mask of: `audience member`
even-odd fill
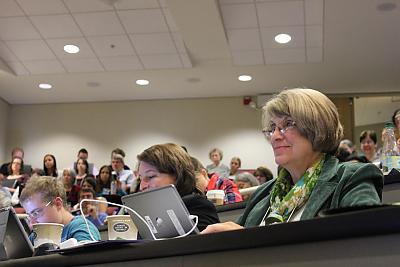
[[[113,174],[115,174],[117,179],[121,184],[121,188],[124,193],[129,193],[131,187],[134,182],[135,178],[133,172],[130,170],[125,170],[124,167],[124,158],[122,155],[118,154],[114,154],[111,164],[113,170]]]
[[[84,214],[89,221],[90,221],[98,228],[103,225],[106,220],[107,216],[108,215],[104,212],[99,211],[98,203],[94,202],[83,202],[82,205],[82,209]],[[94,190],[90,188],[82,188],[80,191],[80,198],[79,202],[83,200],[84,199],[96,199]],[[76,208],[79,209],[79,203],[78,203]],[[80,211],[77,213],[80,214]]]
[[[44,175],[47,176],[58,177],[58,173],[56,161],[55,156],[50,154],[46,154],[44,157],[43,161],[43,165]]]
[[[203,193],[196,188],[195,172],[189,155],[179,145],[168,143],[170,144],[162,144],[151,146],[138,155],[139,167],[138,172],[141,179],[140,188],[143,191],[168,185],[174,184],[190,214],[198,216],[198,229],[203,230],[207,225],[219,222],[218,216],[214,204],[207,200]]]
[[[392,117],[392,121],[394,124],[396,129],[395,130],[395,135],[397,139],[397,143],[400,149],[400,109],[396,109]]]
[[[15,158],[13,157],[18,157],[22,159],[23,161],[24,157],[24,152],[22,148],[17,147],[13,149],[11,153],[11,159]],[[4,163],[0,168],[0,173],[4,175],[6,177],[10,175],[9,171],[10,169],[11,162],[7,162],[9,163]],[[30,165],[25,164],[22,169],[22,171],[21,173],[27,174],[29,177],[31,174],[32,169]]]
[[[220,177],[216,174],[212,175],[211,180],[208,176],[207,171],[199,160],[191,156],[191,161],[194,167],[196,182],[196,186],[199,190],[205,194],[210,190],[223,190],[225,194],[224,204],[234,203],[237,202],[241,202],[242,198],[235,183],[228,178]]]
[[[78,161],[74,162],[73,169],[77,170],[77,166],[76,166],[79,159],[83,159],[87,161],[88,163],[88,174],[90,174],[94,176],[97,176],[98,174],[98,170],[93,163],[89,163],[88,158],[88,153],[87,149],[83,148],[81,148],[78,152],[77,156],[77,160]]]
[[[113,178],[111,172],[112,174],[112,170],[111,167],[107,165],[103,165],[100,169],[100,173],[97,177],[96,182],[97,186],[96,187],[96,192],[97,196],[109,195],[112,194],[111,189],[111,183],[114,179],[115,183],[116,189],[116,194],[121,196],[125,195],[121,187],[121,182],[116,179]]]
[[[268,181],[273,179],[273,175],[271,171],[268,168],[261,166],[255,170],[254,174],[253,174],[255,178],[259,181],[259,184],[263,184]]]
[[[223,158],[223,151],[217,148],[213,148],[209,153],[209,157],[212,162],[212,164],[206,166],[209,175],[216,173],[221,177],[228,177],[230,171],[229,167],[221,163],[221,161]]]
[[[343,130],[336,107],[326,96],[319,92],[311,89],[291,89],[283,91],[268,101],[263,109],[262,123],[264,127],[263,131],[267,139],[271,143],[276,162],[281,168],[278,174],[278,178],[261,185],[248,202],[243,214],[236,223],[230,222],[208,226],[204,233],[210,233],[271,224],[275,223],[310,219],[315,217],[320,210],[354,206],[375,205],[381,203],[383,180],[382,172],[372,164],[348,163],[339,163],[337,158],[333,156],[337,149],[343,134]]]
[[[76,174],[74,170],[69,168],[63,170],[62,182],[66,193],[66,199],[68,206],[72,207],[77,204],[79,200],[79,196],[80,186],[76,184],[75,183]]]
[[[9,188],[9,190],[12,194],[12,198],[11,199],[13,207],[19,204],[19,197],[23,188],[24,188],[25,184],[29,178],[29,176],[25,174],[21,173],[24,166],[23,159],[19,157],[15,156],[12,160],[10,165],[8,165],[8,173],[11,174],[7,176],[6,179],[13,180],[15,180],[14,186],[11,188]]]
[[[380,159],[376,152],[377,146],[377,136],[374,130],[367,130],[367,131],[363,131],[360,135],[360,148],[363,153],[368,160],[370,162],[375,164],[379,166],[380,162]]]
[[[75,184],[82,186],[83,180],[89,173],[88,170],[89,166],[87,160],[85,159],[79,158],[77,161],[76,166],[75,173],[76,171]]]
[[[96,188],[96,182],[95,178],[91,175],[89,175],[83,179],[82,183],[81,190],[84,189],[90,189],[95,190]]]
[[[237,186],[239,190],[256,186],[260,185],[259,184],[259,182],[251,173],[247,172],[243,172],[239,174],[238,174],[235,179],[235,183]],[[242,194],[242,197],[244,201],[248,200],[248,198],[252,195],[250,194]]]
[[[96,240],[100,240],[100,235],[98,229],[88,220],[89,230],[82,216],[78,216],[74,217],[67,209],[66,195],[63,184],[53,177],[43,176],[42,177],[32,178],[27,184],[21,195],[20,199],[21,203],[29,217],[31,223],[58,223],[64,225],[61,238],[62,242],[71,238],[74,238],[79,241],[92,240],[91,236]]]
[[[230,169],[229,176],[228,178],[233,181],[238,173],[239,168],[240,170],[241,164],[241,159],[238,157],[233,157],[231,160],[230,165]]]
[[[119,148],[115,148],[111,153],[111,162],[115,154],[116,155],[121,155],[124,159],[126,155],[124,151],[123,150]],[[130,167],[124,164],[124,170],[130,170]],[[111,165],[110,166],[111,168]]]

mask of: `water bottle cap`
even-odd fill
[[[392,121],[388,121],[386,122],[384,127],[387,128],[394,128],[394,125]]]

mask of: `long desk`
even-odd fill
[[[397,266],[400,262],[400,207],[395,206],[377,208],[350,212],[343,214],[303,221],[287,223],[214,234],[191,236],[185,238],[121,245],[117,247],[107,246],[94,247],[63,254],[55,254],[0,262],[0,266],[54,266],[58,267],[67,266],[211,266],[347,266]]]

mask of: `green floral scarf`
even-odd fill
[[[270,201],[270,211],[265,220],[265,225],[266,225],[278,222],[286,222],[297,208],[299,208],[305,204],[314,188],[321,171],[325,157],[324,153],[323,156],[310,167],[296,183],[292,188],[291,183],[291,177],[287,170],[283,169],[279,172],[278,177],[272,189]]]

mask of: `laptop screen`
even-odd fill
[[[191,230],[194,225],[193,221],[189,218],[189,213],[174,185],[167,185],[169,186],[159,188],[130,195],[123,196],[122,199],[123,204],[134,210],[146,221],[147,225],[139,219],[137,215],[129,211],[130,216],[137,227],[140,236],[144,239],[154,239],[152,232],[157,239],[162,238],[169,238],[183,235]],[[194,232],[198,233],[197,228]]]

